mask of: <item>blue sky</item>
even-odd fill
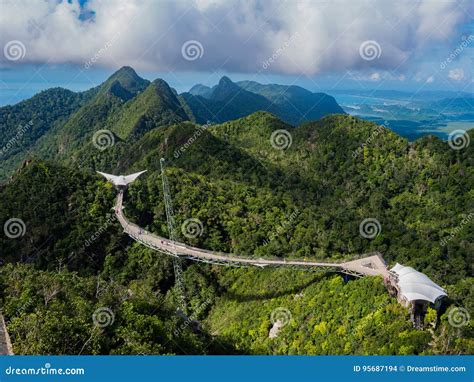
[[[181,0],[169,1],[133,0],[47,1],[5,0],[0,15],[0,42],[4,50],[0,62],[0,104],[13,103],[48,87],[61,86],[76,90],[84,90],[97,85],[123,65],[131,65],[142,76],[149,79],[163,78],[181,93],[198,82],[213,86],[224,73],[234,80],[250,79],[265,83],[297,84],[313,91],[330,91],[336,89],[393,89],[413,92],[431,90],[472,91],[473,78],[472,73],[474,39],[473,4],[468,1],[403,1],[391,2],[382,0],[344,1],[285,1]]]

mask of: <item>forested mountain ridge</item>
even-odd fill
[[[329,114],[344,114],[343,110],[337,103],[333,97],[323,93],[314,93],[295,85],[283,85],[271,84],[263,85],[253,81],[241,81],[236,84],[246,90],[263,96],[279,107],[279,117],[291,124],[298,125],[304,122],[317,120]]]
[[[212,90],[210,94],[207,98],[189,93],[182,93],[181,96],[189,106],[193,113],[197,122],[202,124],[211,121],[215,123],[219,123],[240,118],[260,110],[271,112],[278,114],[278,108],[270,101],[261,95],[246,91],[231,81],[228,77],[224,76]]]
[[[302,108],[298,117],[294,115],[296,109],[287,105],[285,97],[266,97],[260,94],[248,91],[234,83],[228,77],[223,77],[217,86],[212,89],[211,96],[207,98],[186,93],[179,94],[164,81],[160,79],[151,82],[140,77],[131,67],[125,66],[114,73],[102,84],[85,92],[76,93],[63,89],[51,89],[17,105],[0,107],[0,142],[4,143],[0,157],[3,161],[0,171],[0,178],[6,178],[26,158],[37,158],[50,159],[76,165],[90,159],[94,149],[93,145],[99,140],[118,142],[125,140],[133,141],[143,136],[146,132],[159,126],[177,123],[187,120],[204,124],[210,122],[219,123],[243,117],[260,110],[271,112],[290,123],[297,124],[302,121],[320,117],[332,113],[344,113],[331,96],[327,96],[329,101],[321,103],[315,94],[306,91],[306,104],[298,104],[298,100],[290,99]],[[309,107],[313,110],[304,118],[300,117]],[[289,94],[294,92],[290,86]]]
[[[208,120],[218,123],[239,118],[259,110],[273,113],[286,122],[295,126],[305,122],[319,119],[330,114],[344,114],[343,110],[337,103],[333,97],[323,93],[313,93],[298,86],[274,85],[263,85],[253,81],[232,82],[228,77],[223,76],[217,85],[211,88],[201,85],[195,85],[189,92],[182,95],[195,114],[197,122],[204,123]]]
[[[0,108],[0,130],[5,143],[16,134],[20,136],[5,151],[4,156],[11,159],[2,163],[1,175],[5,176],[18,166],[21,160],[30,157],[37,157],[68,162],[74,162],[78,151],[83,150],[85,146],[93,145],[94,133],[100,130],[107,130],[110,139],[119,140],[134,134],[140,134],[140,130],[158,126],[161,118],[163,124],[189,119],[182,109],[181,104],[167,84],[161,80],[157,80],[152,83],[139,77],[131,67],[123,67],[112,75],[102,84],[86,92],[76,93],[62,89],[54,89],[43,92],[32,98],[17,105]],[[18,133],[25,124],[28,128]],[[28,127],[31,119],[32,127]]]
[[[62,126],[69,117],[83,105],[89,101],[97,91],[96,89],[81,93],[75,93],[69,90],[58,88],[54,88],[41,92],[29,99],[12,106],[5,106],[0,108],[0,160],[2,164],[0,167],[0,178],[4,178],[12,170],[18,166],[24,158],[26,152],[33,149],[39,139],[50,132],[56,126]]]
[[[16,217],[26,223],[23,237],[14,239],[1,235],[2,260],[8,264],[0,269],[0,296],[16,353],[113,354],[221,353],[282,354],[396,354],[473,353],[472,327],[454,328],[447,323],[448,314],[455,305],[471,310],[474,291],[472,274],[473,232],[468,223],[443,245],[474,207],[473,188],[474,181],[472,145],[458,151],[436,138],[427,137],[412,144],[383,127],[345,115],[331,116],[295,127],[264,111],[221,124],[201,126],[173,119],[181,113],[178,109],[168,123],[145,131],[130,139],[119,139],[104,151],[90,145],[76,152],[81,159],[80,166],[69,167],[52,162],[33,161],[23,166],[1,190],[0,223]],[[375,250],[380,251],[391,266],[396,262],[416,267],[448,290],[450,308],[442,313],[440,325],[432,331],[415,331],[407,319],[408,311],[387,295],[380,278],[345,281],[339,275],[323,275],[280,269],[231,269],[187,262],[185,266],[186,293],[190,310],[203,324],[202,332],[194,332],[174,315],[175,293],[170,259],[126,238],[112,216],[115,190],[91,170],[106,170],[113,173],[149,170],[127,192],[125,204],[127,217],[151,231],[168,237],[159,166],[161,156],[166,159],[179,239],[193,245],[253,257],[271,256],[339,260]],[[284,308],[289,321],[276,339],[270,339],[271,313]],[[363,238],[358,230],[362,220],[369,217],[378,219],[382,229],[374,239]],[[90,319],[95,310],[106,307],[115,314],[112,324],[101,330]],[[180,229],[188,219],[197,219],[202,225],[201,235],[188,237]],[[129,100],[131,105],[153,85]],[[434,322],[433,314],[427,315],[427,326]],[[170,94],[170,104],[178,106]]]
[[[85,146],[94,144],[94,134],[98,131],[111,130],[107,127],[116,122],[117,115],[150,85],[149,81],[140,78],[131,67],[123,67],[112,75],[109,79],[99,86],[94,97],[73,114],[63,126],[59,125],[49,134],[43,137],[37,144],[35,152],[38,156],[44,158],[68,161],[74,160],[75,154]],[[115,140],[114,132],[107,132],[108,138]]]

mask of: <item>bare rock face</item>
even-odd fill
[[[280,330],[284,325],[285,324],[281,321],[279,320],[275,322],[269,332],[269,338],[274,339],[272,338],[277,338]]]

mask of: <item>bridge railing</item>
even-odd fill
[[[126,233],[135,240],[150,248],[172,256],[186,258],[195,261],[214,264],[222,264],[242,266],[265,266],[269,267],[276,266],[282,266],[298,268],[307,267],[316,268],[341,271],[354,276],[362,275],[357,271],[344,269],[343,262],[323,263],[318,263],[316,266],[317,261],[313,260],[309,261],[301,258],[287,258],[274,257],[256,258],[244,257],[237,254],[232,254],[193,247],[181,242],[172,242],[168,239],[154,234],[129,221],[122,212],[123,197],[123,193],[119,193],[115,210],[118,219]],[[192,251],[220,258],[205,258],[184,253],[180,253],[179,247]],[[168,243],[174,248],[166,249],[162,246],[158,246],[150,239],[159,240]],[[143,232],[143,234],[136,234],[136,232]],[[279,262],[273,264],[267,262]],[[147,235],[151,238],[147,240]]]

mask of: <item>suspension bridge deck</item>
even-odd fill
[[[2,314],[0,312],[0,355],[13,355],[13,351],[9,336],[7,330],[5,322]]]
[[[348,274],[360,277],[365,276],[379,276],[388,277],[388,270],[380,254],[376,253],[353,261],[339,263],[335,262],[322,262],[302,260],[268,259],[262,259],[248,258],[226,253],[209,251],[201,248],[194,247],[162,237],[149,232],[128,220],[123,213],[123,197],[124,193],[120,189],[114,210],[117,218],[126,233],[135,240],[153,249],[171,256],[177,256],[190,259],[190,260],[223,265],[267,267],[304,267],[325,269]]]

